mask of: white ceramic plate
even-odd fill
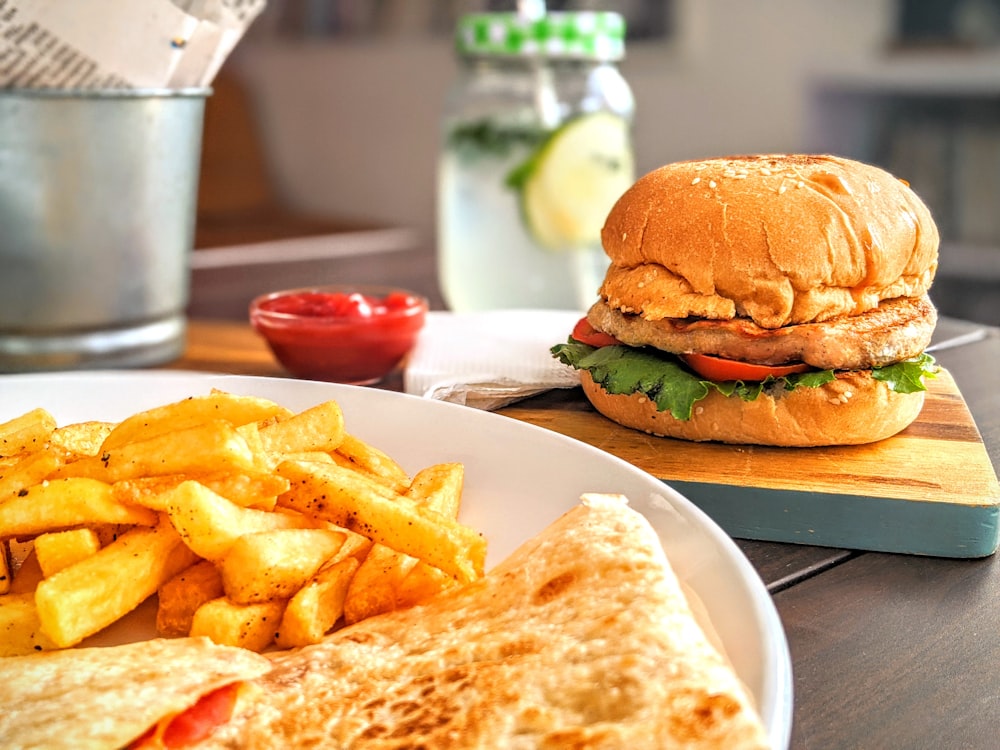
[[[754,695],[775,749],[788,747],[792,712],[791,664],[785,635],[772,601],[760,578],[730,538],[694,505],[654,477],[613,456],[581,442],[512,419],[466,407],[379,390],[306,381],[165,371],[129,371],[31,374],[0,376],[0,422],[39,406],[51,411],[60,425],[83,420],[118,421],[134,412],[218,388],[235,393],[265,397],[297,411],[333,397],[342,407],[348,431],[387,452],[411,473],[436,462],[461,461],[467,469],[461,520],[485,533],[489,547],[488,566],[492,566],[575,504],[584,492],[625,493],[633,506],[647,516],[660,535],[669,558],[682,583],[699,598],[734,667]]]

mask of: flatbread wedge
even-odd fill
[[[269,660],[251,651],[215,645],[206,638],[158,639],[118,646],[69,649],[0,659],[0,747],[10,750],[33,748],[72,748],[76,750],[116,750],[127,746],[163,718],[188,710],[200,697],[224,685],[257,677],[270,669]]]
[[[766,748],[766,732],[741,681],[698,626],[652,526],[619,496],[590,496],[477,582],[442,595],[424,605],[367,620],[336,632],[320,644],[271,656],[273,669],[255,681],[257,697],[200,744],[204,748],[342,747],[347,748],[657,748]]]

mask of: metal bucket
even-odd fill
[[[0,90],[0,372],[156,365],[179,357],[184,347],[200,161],[205,100],[211,89],[168,90]]]

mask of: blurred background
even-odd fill
[[[879,164],[910,183],[932,208],[943,236],[939,274],[932,295],[943,313],[1000,325],[1000,0],[622,0],[548,2],[549,10],[580,9],[615,10],[626,15],[629,33],[622,69],[636,97],[635,146],[639,174],[673,160],[741,153],[789,151],[831,152]],[[203,248],[278,238],[340,234],[351,238],[343,254],[434,249],[436,168],[443,103],[456,71],[451,34],[458,15],[476,10],[514,10],[514,2],[460,0],[271,0],[219,74],[206,116],[197,246]]]

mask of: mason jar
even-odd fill
[[[445,301],[454,312],[511,308],[585,310],[595,299],[609,261],[600,243],[600,230],[613,203],[636,179],[631,133],[635,105],[632,91],[616,65],[624,56],[625,23],[620,14],[608,12],[553,12],[532,21],[514,13],[474,13],[458,20],[455,40],[460,70],[446,104],[438,176],[438,276]]]

